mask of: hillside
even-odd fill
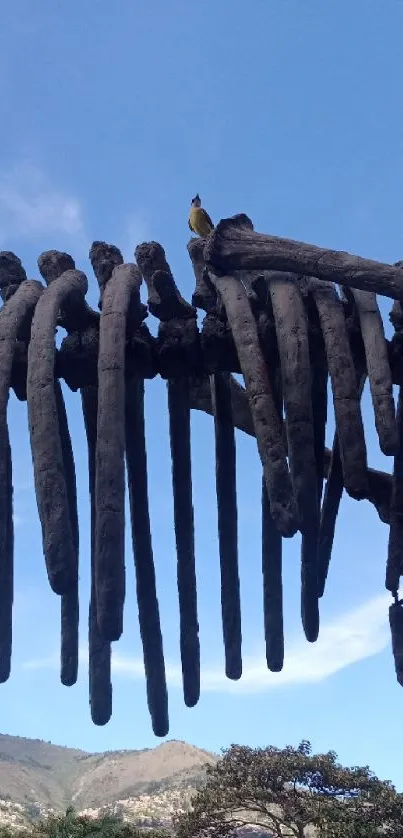
[[[36,806],[41,813],[49,809],[62,810],[71,804],[79,811],[106,807],[123,812],[128,808],[134,818],[137,811],[140,819],[151,817],[157,820],[189,797],[194,789],[203,781],[206,763],[214,763],[216,757],[212,754],[182,742],[166,742],[155,748],[138,751],[118,751],[95,754],[53,745],[42,741],[4,735],[0,736],[0,822],[9,819],[5,817],[5,812],[36,813]]]

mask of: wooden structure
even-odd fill
[[[91,510],[91,600],[89,606],[89,681],[91,716],[95,724],[105,724],[112,714],[111,643],[122,635],[125,588],[124,525],[125,466],[127,471],[140,629],[144,655],[148,704],[155,735],[168,733],[168,703],[149,514],[144,419],[144,381],[159,375],[167,382],[180,613],[180,643],[185,704],[195,706],[201,691],[191,472],[190,409],[202,410],[214,415],[223,637],[227,677],[241,677],[241,614],[238,571],[234,426],[255,436],[262,465],[262,568],[267,665],[274,672],[283,667],[282,538],[301,532],[301,615],[306,638],[314,643],[319,633],[319,600],[325,589],[339,504],[344,490],[355,499],[368,498],[390,530],[385,586],[391,593],[390,621],[397,676],[403,685],[403,608],[397,593],[403,568],[403,263],[393,266],[258,233],[244,214],[220,221],[208,239],[191,239],[187,247],[197,281],[191,305],[179,293],[161,245],[152,241],[135,249],[136,264],[125,264],[117,247],[94,241],[89,255],[100,290],[100,314],[86,304],[87,279],[68,254],[48,250],[37,261],[44,283],[28,279],[19,258],[10,252],[0,253],[0,291],[4,304],[0,314],[0,681],[10,676],[12,644],[13,560],[12,464],[7,423],[8,388],[27,404],[36,493],[49,584],[61,602],[61,680],[66,686],[76,683],[78,664],[78,588],[79,540],[74,461],[60,379],[80,395],[87,440]],[[368,468],[360,401],[365,379],[369,380],[380,449],[393,458],[393,476]],[[386,341],[375,294],[394,299],[391,318],[395,331],[392,341]],[[324,447],[329,377],[334,401],[336,434],[331,452]],[[152,337],[145,322],[149,310],[159,321],[158,337]],[[67,333],[58,351],[55,347],[55,331],[60,326]],[[143,278],[148,290],[147,307],[139,298]],[[392,385],[401,387],[396,416]],[[197,324],[197,308],[206,313],[200,330]],[[232,373],[242,373],[246,387],[239,385]]]

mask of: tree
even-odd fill
[[[216,765],[207,767],[207,783],[193,798],[191,810],[178,816],[175,820],[176,838],[231,838],[241,826],[254,825],[277,838],[303,838],[312,834],[330,838],[379,838],[380,834],[393,838],[403,838],[403,795],[397,793],[391,783],[381,781],[366,767],[345,768],[339,764],[335,753],[313,754],[310,742],[302,742],[297,748],[289,747],[282,749],[271,747],[255,749],[249,747],[234,745],[227,749]]]
[[[104,815],[94,818],[77,814],[73,808],[69,807],[64,815],[51,815],[32,826],[32,831],[23,835],[29,834],[30,838],[163,838],[167,834],[162,830],[150,830],[144,831],[115,815]]]

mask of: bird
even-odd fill
[[[190,230],[200,236],[205,237],[209,236],[214,228],[213,222],[207,212],[201,206],[201,201],[198,193],[192,200],[190,209],[188,222]]]

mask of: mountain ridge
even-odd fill
[[[165,793],[180,789],[195,790],[203,781],[207,764],[214,764],[218,757],[208,751],[178,740],[168,740],[153,748],[96,752],[90,752],[76,748],[70,748],[39,740],[0,734],[0,800],[17,804],[61,811],[71,804],[78,810],[95,809],[115,804],[119,801]]]

